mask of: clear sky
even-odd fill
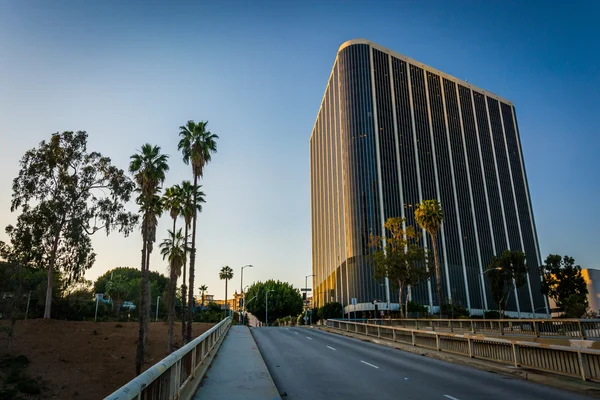
[[[225,285],[217,277],[221,265],[230,265],[236,274],[230,288],[239,288],[239,267],[251,263],[256,268],[245,270],[245,282],[275,278],[303,287],[305,275],[311,274],[311,249],[308,141],[338,46],[351,38],[366,38],[515,102],[542,253],[570,254],[584,267],[600,267],[597,257],[600,185],[598,156],[600,148],[599,109],[600,1],[499,1],[242,1],[16,1],[0,0],[0,240],[5,240],[4,226],[17,220],[10,212],[11,180],[16,176],[21,155],[57,130],[88,130],[90,148],[111,157],[116,166],[127,168],[130,155],[147,142],[160,145],[171,158],[167,186],[191,178],[191,169],[182,163],[176,148],[178,127],[189,119],[209,121],[209,129],[220,136],[218,153],[207,167],[203,186],[208,199],[198,222],[197,284],[208,284],[209,292],[222,299]],[[90,280],[117,266],[139,266],[141,238],[137,232],[126,239],[117,234],[93,237],[98,262],[85,275]],[[155,250],[150,269],[166,272],[166,265]],[[160,221],[158,239],[163,239],[170,224],[167,214]]]

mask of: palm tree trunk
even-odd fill
[[[150,317],[151,313],[150,309],[151,305],[151,296],[150,289],[149,274],[150,254],[151,254],[149,246],[147,246],[146,251],[146,258],[145,269],[143,273],[143,283],[145,287],[147,298],[145,309],[145,329],[144,344],[147,338],[149,329],[148,330],[148,325],[150,321]]]
[[[184,238],[185,236],[184,242],[186,247],[184,252],[183,275],[181,290],[182,290],[181,295],[182,301],[181,312],[182,334],[182,344],[186,342],[186,312],[185,314],[187,300],[186,295],[187,295],[186,278],[187,254],[187,239],[189,232],[187,221],[185,224],[185,233]]]
[[[136,375],[140,374],[144,363],[145,339],[146,334],[145,331],[146,327],[145,318],[145,305],[147,298],[146,287],[144,283],[145,275],[146,253],[146,237],[143,238],[142,261],[141,269],[142,271],[142,276],[140,300],[139,317],[139,328],[136,355]]]
[[[192,320],[194,303],[194,299],[193,295],[194,291],[195,263],[196,255],[196,246],[197,208],[197,187],[198,175],[194,172],[193,197],[193,207],[194,211],[193,214],[192,237],[192,247],[190,257],[189,284],[188,311],[187,316],[186,337],[186,341],[189,342],[192,337]]]
[[[173,332],[174,328],[175,306],[175,295],[176,281],[177,277],[172,262],[170,264],[170,277],[168,299],[168,351],[169,353],[173,352]],[[176,222],[176,218],[173,218],[173,228],[172,247],[171,251],[172,255],[175,247],[175,238]]]
[[[439,308],[439,316],[441,319],[442,313],[442,307],[441,274],[437,249],[436,234],[431,235],[433,251],[434,251],[434,258],[436,278],[436,284],[438,300]]]
[[[228,306],[227,295],[227,289],[228,281],[229,280],[225,279],[225,300],[226,310]]]

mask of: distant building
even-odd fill
[[[508,249],[524,251],[527,258],[528,272],[526,284],[510,294],[507,307],[508,315],[546,316],[547,300],[542,294],[539,267],[541,260],[515,110],[510,101],[366,40],[360,39],[346,42],[339,48],[310,139],[312,238],[313,292],[315,307],[333,301],[342,303],[347,312],[355,308],[347,306],[356,298],[356,311],[374,310],[373,300],[379,302],[379,309],[398,309],[398,296],[381,282],[373,279],[369,235],[385,235],[383,225],[389,217],[405,217],[408,225],[415,226],[414,207],[423,200],[436,199],[442,203],[445,217],[438,241],[443,297],[467,308],[475,315],[496,307],[491,297],[488,276],[483,274],[493,257]],[[436,281],[434,276],[411,289],[411,299],[434,310],[439,306],[435,293]],[[420,244],[431,249],[430,238],[425,234]]]
[[[600,269],[589,269],[585,268],[587,269],[582,269],[582,274],[587,284],[589,308],[593,311],[600,312]]]

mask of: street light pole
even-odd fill
[[[240,294],[242,297],[242,303],[245,311],[245,306],[244,301],[245,303],[245,298],[243,286],[243,272],[244,268],[251,267],[253,267],[253,265],[246,265],[241,267],[241,277],[240,290]]]
[[[267,327],[269,326],[268,321],[268,295],[270,292],[274,292],[276,290],[269,290],[266,292],[265,309],[265,322]]]
[[[308,277],[312,277],[317,276],[314,274],[310,274],[312,275],[307,275],[305,278],[305,285],[304,289],[308,289],[307,286],[307,279]],[[307,298],[306,302],[305,300],[306,309],[305,311],[309,310],[308,309],[308,291],[305,291]],[[314,295],[313,296],[314,298]]]
[[[160,296],[158,296],[157,299],[156,311],[155,322],[159,321],[158,320],[158,314],[159,308]]]

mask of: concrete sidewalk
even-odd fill
[[[240,325],[236,325],[231,327],[209,369],[194,396],[193,400],[208,400],[217,399],[240,400],[280,400],[279,393],[266,366],[248,327]]]

